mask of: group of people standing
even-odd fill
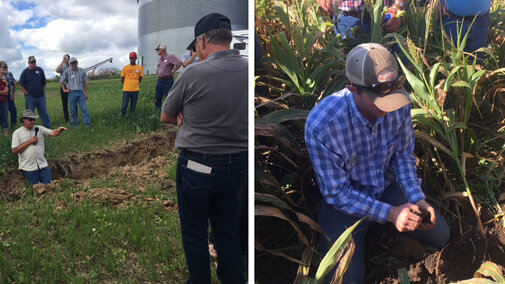
[[[222,283],[245,283],[241,252],[246,251],[247,237],[246,230],[239,236],[239,226],[247,229],[247,182],[248,154],[247,79],[248,65],[247,60],[241,57],[238,50],[230,50],[232,37],[230,20],[225,15],[213,13],[202,18],[195,26],[195,37],[188,47],[188,52],[183,61],[166,52],[166,44],[159,44],[156,50],[159,56],[155,106],[160,112],[160,122],[178,125],[176,146],[180,151],[177,169],[176,183],[183,242],[190,277],[187,283],[211,283],[208,243],[208,228],[211,224],[218,261],[218,276]],[[31,184],[48,183],[52,180],[51,172],[44,156],[45,137],[59,135],[68,129],[62,126],[52,131],[45,98],[46,78],[42,69],[36,66],[36,58],[30,55],[28,68],[24,70],[20,78],[20,85],[25,95],[27,108],[21,115],[21,127],[12,134],[12,152],[18,155],[19,167]],[[77,127],[77,104],[81,108],[85,126],[91,126],[86,106],[88,95],[86,71],[78,67],[77,59],[66,54],[55,71],[61,74],[60,89],[65,119]],[[136,64],[137,54],[132,51],[129,55],[130,63],[122,69],[121,80],[123,87],[123,104],[121,112],[124,116],[130,103],[130,112],[134,112],[143,76],[143,68]],[[195,62],[199,62],[188,67],[174,82],[173,74],[182,66],[186,67]],[[40,116],[43,126],[36,125],[35,121]],[[68,100],[71,115],[66,106]],[[36,107],[39,115],[33,113]]]

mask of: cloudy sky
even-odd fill
[[[136,0],[22,0],[0,0],[0,60],[4,60],[8,63],[10,72],[12,72],[17,80],[23,69],[27,67],[27,57],[33,54],[37,60],[37,65],[43,68],[47,77],[52,77],[57,74],[54,71],[62,59],[63,54],[67,53],[78,58],[80,68],[90,66],[111,57],[113,58],[113,63],[103,64],[102,68],[120,68],[129,63],[128,52],[137,51],[138,9]]]

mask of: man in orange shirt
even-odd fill
[[[123,96],[122,107],[121,112],[123,116],[126,115],[129,102],[131,99],[130,113],[134,113],[135,111],[139,93],[140,89],[140,84],[144,75],[142,66],[136,64],[137,55],[134,51],[129,54],[130,63],[123,68],[121,74],[121,81],[123,85]]]

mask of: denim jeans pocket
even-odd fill
[[[212,173],[209,174],[198,172],[187,167],[187,163],[183,163],[180,170],[181,178],[181,192],[193,198],[200,199],[206,199],[210,197],[211,193],[211,189],[214,182],[214,174]]]

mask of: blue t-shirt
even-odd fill
[[[27,68],[23,71],[19,79],[19,84],[25,88],[30,96],[41,97],[45,94],[43,88],[46,84],[46,78],[43,69],[37,66],[35,70]]]
[[[491,6],[492,0],[445,0],[446,9],[452,14],[459,16],[470,16],[481,15],[486,14],[489,10]]]

